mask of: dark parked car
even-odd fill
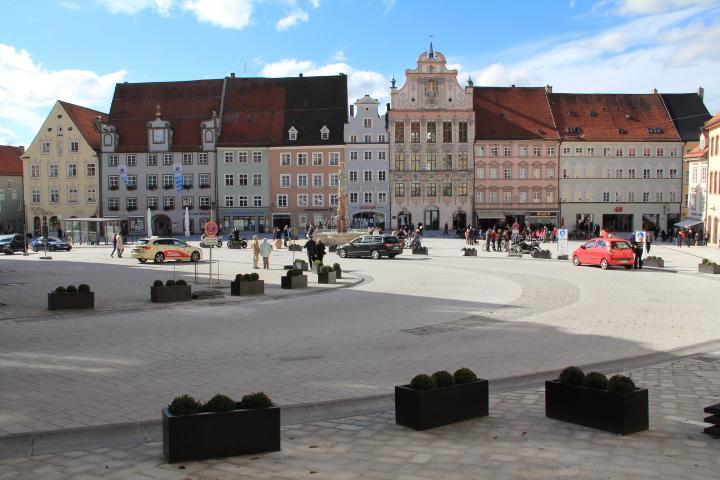
[[[68,242],[51,237],[38,237],[31,242],[31,248],[35,253],[41,250],[45,250],[45,245],[47,242],[47,251],[57,251],[59,250],[70,251],[72,247]]]
[[[375,259],[385,256],[392,258],[403,252],[403,244],[397,237],[390,235],[365,235],[354,239],[350,242],[339,246],[336,254],[342,258],[351,257],[369,257]]]
[[[18,251],[24,251],[25,242],[23,235],[19,234],[9,234],[0,236],[0,252],[11,255]]]

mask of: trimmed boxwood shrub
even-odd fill
[[[293,269],[288,270],[286,276],[291,277],[304,275],[302,270],[293,268]]]
[[[564,369],[561,373],[559,377],[559,381],[560,383],[576,385],[582,385],[585,376],[583,371],[579,367],[573,366],[569,366]]]
[[[326,265],[324,265],[320,267],[320,272],[323,273],[329,273],[334,271],[333,267]]]
[[[257,393],[248,394],[242,397],[242,399],[239,403],[238,407],[242,409],[260,409],[269,408],[273,406],[271,399],[263,392],[255,392]]]
[[[168,408],[169,412],[173,415],[188,415],[197,413],[202,410],[202,405],[190,395],[185,394],[177,397],[171,402]]]
[[[410,387],[416,390],[431,390],[437,386],[433,378],[425,374],[419,374],[412,379],[410,383]]]
[[[64,293],[66,292],[66,288],[62,286],[60,286],[55,289],[56,294],[57,293]]]
[[[457,370],[454,374],[454,379],[455,383],[460,384],[469,383],[477,380],[477,376],[473,371],[468,368],[463,367]]]
[[[187,285],[187,282],[185,280],[181,279],[179,281],[178,279],[175,283],[176,286],[185,285]]]
[[[176,284],[177,283],[173,280],[168,280],[165,282],[165,286],[175,286]]]
[[[153,287],[163,287],[164,285],[163,281],[161,280],[155,280],[153,283]]]
[[[608,385],[608,381],[607,377],[603,374],[599,372],[590,372],[586,374],[583,380],[582,385],[586,387],[602,390],[607,390]]]
[[[90,286],[86,284],[80,284],[78,287],[78,291],[81,292],[90,292]]]
[[[314,260],[313,263],[313,265],[320,266],[324,265],[323,264],[321,260]]]
[[[229,397],[225,395],[220,394],[216,394],[205,404],[203,410],[206,412],[222,412],[231,411],[237,409],[236,402]]]
[[[454,384],[454,379],[453,375],[446,371],[436,371],[431,377],[434,381],[438,387],[450,386]]]
[[[709,265],[716,265],[716,263],[715,262],[710,260],[706,258],[703,258],[702,263],[702,264]]]
[[[333,265],[333,269],[336,271],[341,271],[341,267],[339,263],[334,263]]]
[[[608,380],[607,389],[612,392],[623,393],[629,393],[635,391],[636,387],[632,379],[623,375],[614,375]]]
[[[68,285],[70,286],[66,287],[66,293],[72,293],[74,294],[78,292],[77,287],[76,287],[73,285]]]

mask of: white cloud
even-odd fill
[[[247,27],[250,23],[253,8],[253,4],[252,0],[186,0],[182,6],[183,9],[194,13],[199,21],[207,23],[224,28],[238,29],[239,30]]]
[[[82,8],[80,4],[74,2],[68,1],[63,1],[65,2],[60,2],[59,5],[60,7],[69,10],[79,10]]]
[[[309,2],[312,7],[317,9],[318,8],[320,7],[320,0],[310,0]]]
[[[333,57],[333,61],[340,62],[345,62],[347,59],[345,54],[344,51],[340,50],[336,52]]]
[[[301,22],[306,22],[309,20],[309,16],[307,12],[299,8],[292,11],[286,16],[277,21],[276,28],[278,30],[286,30],[293,27]]]
[[[385,14],[386,13],[393,9],[397,1],[398,0],[382,0],[385,10]]]
[[[717,0],[617,0],[617,9],[620,14],[630,15],[637,14],[654,14],[686,8],[693,7],[709,7],[717,4]]]
[[[349,102],[353,102],[367,94],[380,101],[382,105],[389,100],[389,80],[382,73],[365,70],[357,70],[346,63],[341,62],[320,65],[308,60],[284,59],[277,62],[269,63],[265,65],[261,72],[261,76],[272,77],[282,77],[297,76],[300,72],[307,76],[336,75],[344,72],[348,77],[348,90]]]
[[[151,9],[163,16],[168,16],[174,5],[174,0],[98,0],[101,4],[105,5],[110,12],[114,14],[122,13],[123,14],[133,15],[147,9]]]
[[[15,145],[18,140],[17,134],[11,130],[4,127],[0,126],[0,145]]]
[[[121,70],[103,75],[92,71],[75,69],[49,70],[33,60],[29,52],[16,49],[11,45],[0,44],[0,119],[5,127],[18,131],[22,128],[35,134],[47,114],[48,109],[59,99],[91,108],[107,110],[116,84],[123,81],[127,71]]]
[[[720,14],[711,15],[693,8],[637,17],[597,34],[558,39],[548,42],[543,50],[534,50],[523,56],[516,55],[512,60],[468,70],[477,85],[491,85],[504,86],[515,84],[519,86],[552,84],[555,91],[576,92],[615,92],[644,93],[656,88],[662,92],[694,92],[700,84],[706,88],[706,104],[711,111],[719,109],[718,99],[712,92],[720,92],[720,52],[716,47],[720,42]],[[464,71],[459,78],[465,79],[467,75]]]

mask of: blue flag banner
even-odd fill
[[[129,184],[128,183],[128,170],[127,165],[120,165],[119,168],[119,173],[122,180],[125,185]]]
[[[175,188],[176,192],[180,192],[184,189],[183,180],[182,170],[182,166],[178,164],[174,164],[174,170]]]

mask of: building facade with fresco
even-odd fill
[[[391,219],[390,225],[394,229],[404,225],[415,226],[422,222],[426,229],[441,229],[445,223],[463,228],[470,222],[473,210],[472,194],[473,178],[472,151],[475,127],[472,86],[462,87],[458,82],[458,70],[448,69],[443,53],[434,51],[431,44],[429,50],[418,55],[416,69],[406,69],[404,86],[396,88],[394,78],[390,89],[391,107],[389,114]]]

